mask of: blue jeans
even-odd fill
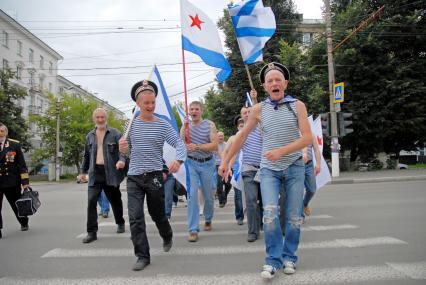
[[[306,190],[303,202],[304,207],[308,206],[309,203],[316,191],[316,179],[314,173],[314,166],[312,160],[305,165],[305,176],[304,185]]]
[[[108,200],[104,192],[105,191],[101,191],[101,195],[99,195],[98,202],[99,205],[101,209],[101,213],[104,214],[105,214],[109,213],[110,209],[109,201]]]
[[[244,214],[242,198],[242,191],[234,187],[234,196],[235,212],[235,216],[236,220],[243,220],[244,218]]]
[[[172,210],[173,199],[173,195],[175,184],[175,178],[172,174],[168,174],[168,175],[165,181],[164,182],[164,189],[165,199],[164,197],[165,203],[165,213],[167,218],[170,219]]]
[[[204,162],[199,162],[188,158],[189,169],[190,177],[190,191],[188,197],[188,229],[190,233],[199,232],[199,216],[198,193],[198,187],[201,186],[201,190],[203,195],[204,205],[204,212],[205,222],[211,222],[213,217],[214,209],[214,201],[212,189],[212,181],[215,168],[215,163],[214,159]]]
[[[261,188],[264,212],[263,222],[266,250],[266,256],[265,263],[279,269],[285,261],[291,261],[296,263],[297,259],[296,252],[299,244],[300,236],[300,229],[302,222],[302,206],[304,187],[304,173],[305,171],[303,161],[300,159],[291,165],[284,171],[276,171],[265,168],[261,169],[260,177],[261,181]],[[285,191],[285,202],[284,206],[285,220],[285,237],[283,237],[279,217],[280,210],[279,199],[280,191],[284,185]]]

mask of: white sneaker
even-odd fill
[[[270,265],[263,265],[262,271],[261,273],[261,277],[265,279],[271,279],[275,276],[276,270],[275,268]]]
[[[285,261],[284,264],[284,268],[283,270],[285,274],[294,274],[296,271],[294,262],[290,261]]]

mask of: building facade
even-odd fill
[[[98,103],[98,107],[103,107],[109,111],[113,112],[116,117],[125,119],[125,114],[98,97],[58,74],[58,65],[63,58],[61,55],[28,30],[14,19],[0,9],[0,58],[1,64],[0,68],[5,69],[9,68],[15,73],[15,77],[10,82],[25,89],[28,95],[23,99],[15,103],[22,107],[22,115],[27,121],[32,114],[39,115],[44,113],[49,108],[48,94],[51,93],[57,96],[63,93],[67,93],[83,99],[91,99]],[[35,123],[29,123],[29,127],[31,150],[25,156],[27,164],[30,168],[33,165],[31,157],[32,151],[44,146],[40,136],[40,130]],[[41,171],[47,172],[47,164]]]

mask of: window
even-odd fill
[[[22,42],[18,40],[17,43],[17,55],[22,56]]]
[[[53,63],[49,61],[49,73],[52,74],[53,68]]]
[[[3,31],[2,34],[2,44],[6,47],[10,46],[9,45],[9,34],[5,31]]]
[[[7,68],[9,68],[8,60],[4,59],[3,60],[3,66],[2,64],[4,72]]]
[[[43,88],[44,82],[44,78],[40,77],[39,78],[39,84],[40,92]]]
[[[40,57],[40,69],[44,69],[44,58],[41,54]]]
[[[33,49],[30,48],[29,51],[29,61],[30,63],[34,63],[34,53]]]
[[[22,67],[18,65],[16,71],[16,79],[21,80],[22,78]]]
[[[32,72],[29,73],[30,77],[29,79],[29,83],[31,87],[32,88],[33,88],[35,83],[34,80],[34,73]]]

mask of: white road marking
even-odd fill
[[[157,248],[153,248],[150,250],[151,256],[170,255],[170,256],[183,255],[222,255],[246,253],[260,253],[265,251],[264,244],[260,245],[226,246],[200,247],[190,247],[192,248],[184,247],[174,247],[170,252],[166,253]],[[354,239],[338,239],[328,241],[301,243],[299,249],[350,248],[384,245],[402,245],[407,243],[403,241],[392,237],[375,237],[377,238]],[[132,248],[120,249],[101,248],[97,249],[72,249],[56,248],[44,254],[41,258],[68,258],[91,257],[114,257],[133,256],[134,254]]]
[[[379,265],[352,267],[331,268],[310,270],[298,270],[296,274],[292,275],[285,275],[280,271],[277,276],[267,284],[292,284],[296,285],[313,284],[330,284],[341,283],[382,281],[391,280],[407,280],[411,279],[422,280],[426,280],[426,262],[405,263],[388,263],[384,265]],[[83,279],[66,279],[62,278],[42,279],[28,279],[16,277],[8,277],[0,278],[0,283],[4,285],[37,285],[41,284],[46,285],[95,285],[99,284],[108,285],[112,284],[131,285],[148,284],[153,285],[174,284],[178,285],[182,284],[189,285],[201,284],[205,285],[216,284],[263,284],[259,273],[240,273],[242,274],[222,275],[169,275],[165,274],[146,277],[110,277]]]

